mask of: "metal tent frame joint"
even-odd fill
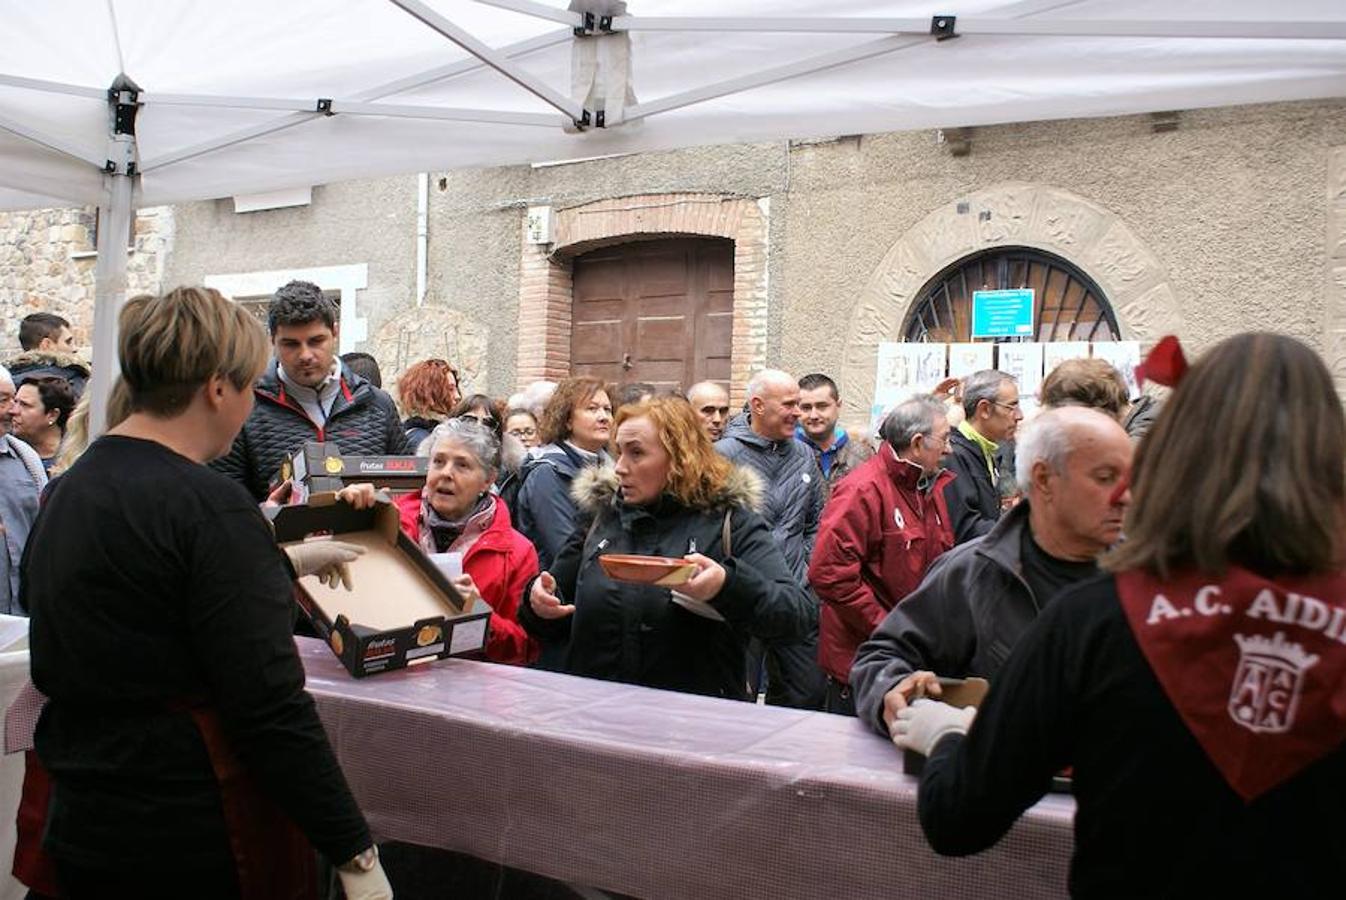
[[[592,12],[583,12],[580,23],[573,28],[574,37],[591,37],[614,33],[613,20],[613,15],[601,15],[597,16]]]
[[[135,90],[121,89],[114,86],[108,90],[108,99],[113,111],[113,134],[128,135],[135,135],[135,128],[136,116],[140,107],[139,92]]]

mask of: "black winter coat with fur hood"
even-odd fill
[[[629,506],[618,498],[616,474],[611,467],[596,467],[577,474],[572,492],[581,513],[576,528],[551,567],[562,602],[575,604],[573,616],[547,621],[533,614],[526,589],[518,612],[522,625],[545,645],[570,643],[564,671],[579,675],[677,691],[748,700],[745,665],[746,646],[750,634],[771,642],[796,640],[814,626],[817,606],[793,577],[764,520],[754,510],[762,495],[761,481],[749,470],[737,466],[714,506],[693,510],[668,497],[648,507]],[[598,564],[598,555],[613,553],[678,557],[696,551],[719,562],[726,570],[726,582],[711,604],[726,621],[706,618],[674,602],[669,588],[613,582]],[[729,554],[723,546],[723,524],[728,513],[731,529]]]

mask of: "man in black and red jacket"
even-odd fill
[[[395,404],[389,395],[354,373],[337,357],[339,332],[336,305],[313,283],[293,280],[276,291],[268,311],[268,326],[274,348],[274,358],[254,387],[255,405],[228,454],[212,463],[210,467],[240,482],[260,502],[266,498],[270,482],[285,457],[306,441],[335,442],[343,453],[355,455],[411,455]]]

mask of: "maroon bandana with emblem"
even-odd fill
[[[1285,579],[1273,582],[1236,567],[1223,578],[1191,573],[1160,581],[1136,570],[1116,575],[1120,600],[1136,639],[1169,700],[1230,786],[1247,802],[1286,781],[1346,742],[1346,574]]]

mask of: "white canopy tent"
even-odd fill
[[[115,319],[125,291],[125,254],[111,251],[135,207],[280,189],[383,174],[517,163],[706,144],[1092,116],[1346,95],[1346,4],[1338,0],[951,0],[941,3],[871,0],[629,0],[574,0],[569,9],[532,0],[165,0],[0,0],[0,209],[97,204],[100,217],[94,338],[94,422],[100,422],[115,359]]]

